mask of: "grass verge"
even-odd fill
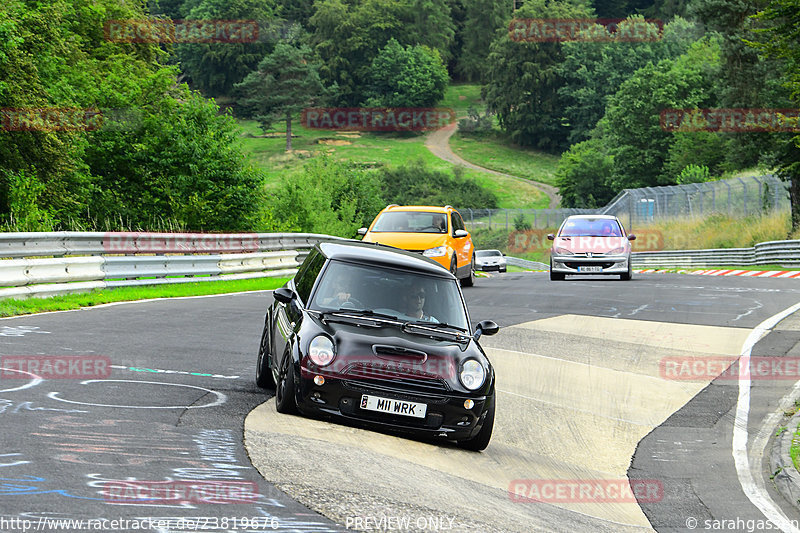
[[[451,137],[450,144],[453,151],[464,159],[474,164],[511,175],[549,184],[555,186],[555,174],[560,157],[531,149],[514,146],[497,131],[488,134],[472,135],[457,133]]]
[[[161,298],[196,296],[274,289],[283,286],[289,278],[258,278],[257,279],[205,282],[137,287],[124,287],[113,289],[96,290],[86,293],[61,295],[47,298],[7,299],[0,300],[0,317],[5,317],[52,311],[69,310],[109,303]]]
[[[790,448],[790,456],[794,466],[796,470],[800,471],[800,425],[795,431],[792,440]]]

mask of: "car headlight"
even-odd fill
[[[440,246],[424,250],[422,255],[428,257],[439,257],[447,255],[447,246]]]
[[[309,358],[317,365],[321,367],[329,365],[333,360],[335,356],[335,349],[332,340],[326,336],[322,335],[318,335],[310,343],[308,351]]]
[[[554,250],[556,254],[561,255],[574,255],[573,252],[568,249],[560,247],[556,247]]]
[[[618,247],[607,253],[610,255],[616,255],[623,254],[625,251],[625,247]]]
[[[469,359],[463,363],[459,376],[461,382],[468,390],[476,390],[483,385],[486,377],[486,373],[482,365],[476,359]]]

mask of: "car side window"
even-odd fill
[[[295,284],[298,296],[303,303],[307,303],[316,280],[325,262],[325,257],[320,253],[314,250],[314,257],[309,258],[307,265],[302,271],[298,273],[295,279]]]
[[[465,230],[464,224],[460,216],[457,212],[451,212],[451,221],[453,232],[460,229]]]

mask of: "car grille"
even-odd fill
[[[565,266],[572,269],[576,269],[580,266],[600,266],[604,269],[610,268],[617,263],[611,262],[580,262],[572,261],[570,262],[564,262]]]
[[[364,385],[370,387],[390,385],[392,389],[402,389],[410,391],[427,392],[449,392],[451,389],[443,379],[431,373],[413,370],[405,370],[401,372],[390,368],[382,368],[382,366],[359,363],[348,367],[343,372],[346,382]]]
[[[431,404],[446,404],[447,398],[439,396],[421,395],[415,395],[414,392],[424,393],[447,392],[443,390],[434,391],[430,389],[417,391],[403,383],[360,380],[343,380],[342,385],[347,389],[355,392],[369,394],[377,394],[394,399]],[[398,385],[404,390],[398,392]]]

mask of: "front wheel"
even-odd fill
[[[472,451],[483,451],[488,445],[492,434],[495,415],[495,403],[494,398],[492,398],[490,407],[484,420],[483,425],[477,435],[467,440],[462,440],[457,442],[458,446],[464,449]]]
[[[269,315],[268,315],[263,331],[258,354],[256,369],[256,376],[255,380],[258,387],[267,389],[271,389],[275,387],[275,382],[272,375],[272,371],[270,367],[270,361],[271,357],[269,353],[270,346],[269,329]]]
[[[281,366],[278,373],[278,381],[276,389],[276,408],[279,413],[286,414],[297,414],[298,410],[295,395],[295,388],[294,371],[292,367],[292,358],[290,353],[286,353],[280,364]]]
[[[550,280],[553,281],[562,281],[565,279],[565,275],[566,274],[553,272],[553,267],[552,262],[551,260],[550,267]]]
[[[628,268],[628,272],[626,273],[620,274],[620,279],[624,281],[628,281],[632,279],[633,275],[632,268],[630,265]]]

